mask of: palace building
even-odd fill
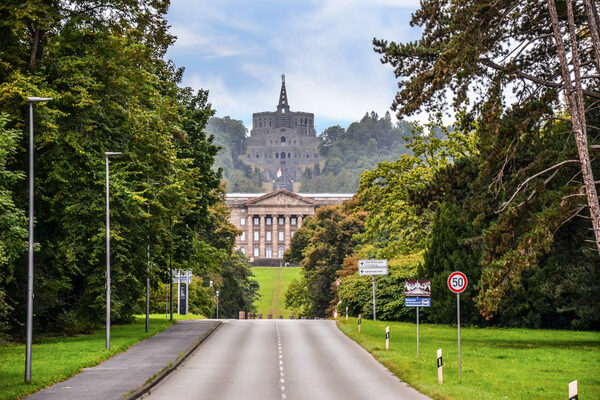
[[[316,209],[321,206],[340,204],[352,198],[354,194],[297,194],[284,189],[278,189],[272,192],[265,194],[231,193],[226,195],[226,204],[231,210],[231,221],[242,233],[236,240],[236,249],[242,251],[253,265],[280,265],[284,251],[290,247],[290,243],[295,231],[301,227],[304,218],[315,214]]]
[[[314,129],[314,114],[306,112],[292,112],[288,102],[284,75],[281,75],[282,81],[277,111],[271,112],[261,112],[253,114],[253,125],[249,136],[246,141],[246,153],[239,157],[244,163],[253,167],[257,167],[261,170],[263,182],[273,182],[273,190],[283,188],[293,192],[293,184],[301,179],[305,170],[322,161],[321,157],[318,153],[319,140]]]

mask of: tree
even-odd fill
[[[286,255],[286,260],[297,260],[298,253],[301,253],[302,280],[293,284],[285,299],[291,306],[306,312],[309,316],[322,317],[327,315],[331,302],[336,296],[335,281],[337,272],[343,268],[344,259],[351,254],[356,244],[355,235],[363,231],[365,213],[354,214],[340,206],[319,207],[314,217],[308,218],[301,228],[297,231],[293,238],[291,248]]]
[[[14,300],[7,296],[7,286],[15,279],[15,268],[14,263],[26,249],[26,241],[27,235],[25,213],[15,205],[13,189],[18,182],[23,180],[23,173],[6,169],[8,160],[16,154],[18,133],[13,130],[6,130],[7,116],[0,114],[0,339],[9,332],[11,324],[15,324],[12,315]]]
[[[478,301],[479,310],[488,318],[493,318],[498,311],[504,296],[528,269],[538,267],[543,255],[552,251],[552,243],[559,229],[586,210],[591,210],[591,219],[596,220],[597,201],[592,182],[594,173],[588,166],[585,142],[594,143],[594,137],[582,130],[581,103],[585,104],[588,122],[597,118],[599,93],[597,81],[590,79],[569,87],[569,79],[577,80],[577,75],[592,78],[597,72],[598,47],[595,43],[597,20],[588,1],[560,3],[558,9],[552,12],[554,0],[548,2],[551,12],[537,1],[510,1],[499,3],[476,1],[459,2],[448,0],[425,2],[413,16],[412,24],[425,27],[421,39],[412,43],[402,44],[374,39],[375,50],[382,55],[382,62],[394,65],[396,77],[402,78],[393,106],[399,118],[423,110],[434,113],[446,111],[448,89],[454,93],[452,104],[463,129],[473,129],[479,139],[477,164],[480,170],[476,185],[490,197],[480,202],[479,219],[495,220],[488,210],[496,211],[498,218],[485,232],[482,259],[483,268]],[[567,121],[567,129],[575,132],[576,142],[564,134],[561,148],[555,144],[557,136],[544,134],[560,126],[556,121]],[[569,98],[571,115],[564,115],[560,101],[560,91],[565,89]],[[573,179],[582,172],[585,176],[584,196],[576,194],[580,189]],[[572,79],[565,74],[567,47],[572,53],[571,62]],[[582,27],[578,42],[574,39],[572,27]],[[562,31],[567,32],[569,40],[561,51]],[[529,152],[528,146],[534,142],[538,152]],[[505,95],[509,88],[514,93],[509,100]],[[580,169],[574,172],[572,166],[578,164]],[[592,226],[598,234],[596,221]]]
[[[25,281],[26,262],[19,249],[23,209],[28,201],[25,185],[14,185],[26,165],[25,143],[13,143],[11,129],[26,130],[28,113],[26,97],[38,95],[54,97],[54,101],[36,109],[36,230],[35,300],[36,328],[48,332],[75,333],[92,329],[104,320],[105,294],[104,151],[123,151],[122,157],[111,160],[112,300],[112,318],[117,322],[127,322],[139,310],[137,300],[143,296],[147,271],[147,245],[151,248],[151,283],[170,280],[167,266],[171,257],[175,267],[191,268],[199,276],[217,276],[230,256],[237,231],[228,223],[223,190],[220,186],[221,170],[212,168],[218,148],[203,130],[213,112],[208,101],[208,92],[179,88],[182,71],[162,58],[174,38],[167,32],[166,18],[168,1],[143,2],[126,0],[104,1],[47,1],[4,2],[0,8],[0,31],[5,39],[0,42],[0,109],[10,117],[0,128],[2,142],[0,169],[7,170],[0,180],[0,190],[8,189],[0,224],[5,216],[11,219],[10,242],[0,236],[0,247],[9,244],[10,252],[0,291],[13,301],[14,315],[24,315],[25,289],[14,282]],[[9,321],[13,334],[21,329],[18,320]]]

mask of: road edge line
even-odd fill
[[[183,356],[177,358],[175,362],[170,367],[168,366],[153,377],[149,378],[149,383],[148,381],[140,388],[136,390],[133,394],[123,397],[126,400],[135,400],[140,398],[148,392],[176,369],[178,368],[180,364],[184,361],[207,339],[222,325],[222,322],[218,321],[195,342],[188,348]]]

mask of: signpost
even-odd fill
[[[376,308],[375,285],[375,275],[388,275],[388,265],[387,260],[371,259],[369,260],[359,260],[358,267],[359,272],[359,276],[363,276],[372,275],[372,285],[373,311],[373,321],[376,321]]]
[[[460,330],[460,294],[467,288],[468,282],[467,278],[465,274],[459,271],[455,271],[449,275],[447,283],[449,288],[452,292],[457,294],[457,320],[458,342],[458,362],[459,380],[461,377],[461,353]]]
[[[417,335],[417,358],[420,354],[419,325],[419,307],[431,307],[431,284],[430,280],[405,280],[405,307],[416,307]]]

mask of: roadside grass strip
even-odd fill
[[[358,343],[402,380],[434,399],[528,399],[568,399],[568,383],[578,380],[579,399],[600,399],[600,332],[588,332],[574,331],[485,328],[473,328],[461,327],[462,380],[458,380],[457,326],[420,324],[420,357],[416,358],[416,324],[397,322],[373,321],[363,318],[361,333],[357,332],[357,318],[337,320],[339,329]],[[438,384],[437,367],[437,349],[443,349],[443,385]],[[385,327],[390,325],[390,350],[385,350]]]
[[[25,344],[12,344],[0,346],[0,400],[11,400],[19,398],[55,383],[62,381],[80,372],[82,368],[93,367],[116,354],[123,352],[133,345],[170,327],[173,323],[165,318],[163,313],[162,318],[154,317],[150,319],[150,332],[145,333],[145,316],[141,317],[137,316],[134,323],[125,325],[112,325],[111,330],[111,349],[106,351],[105,346],[106,331],[102,329],[97,330],[94,334],[71,337],[62,337],[42,338],[34,336],[32,355],[32,383],[24,384],[25,353]]]
[[[272,314],[276,319],[280,314],[287,318],[292,312],[285,308],[285,293],[291,281],[296,278],[300,278],[300,272],[301,268],[297,267],[253,267],[252,271],[255,276],[255,280],[259,283],[260,287],[259,291],[260,295],[259,300],[255,303],[258,314],[263,314],[263,318],[266,318],[268,314]]]

